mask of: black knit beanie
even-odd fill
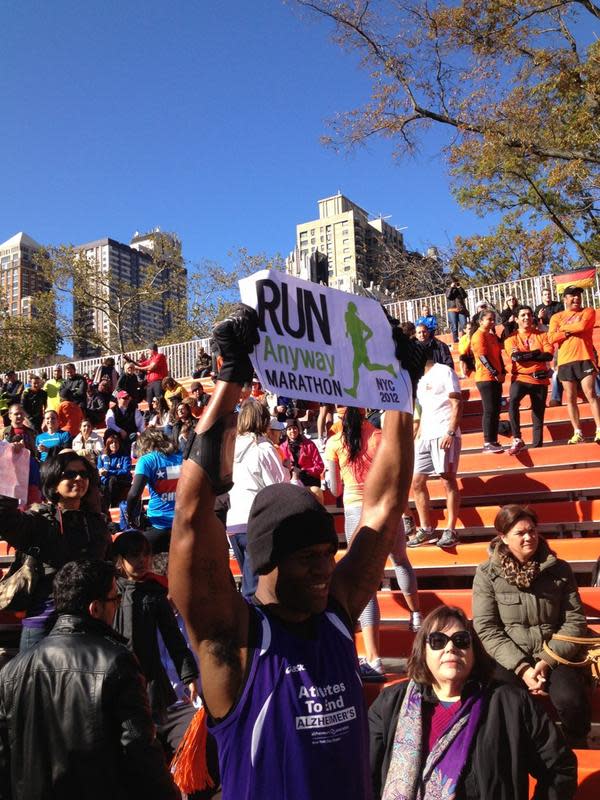
[[[330,543],[337,549],[338,541],[333,518],[308,489],[292,484],[276,484],[265,487],[257,494],[250,511],[247,530],[247,552],[253,571],[258,574],[267,574],[275,568],[282,558],[298,550],[315,544]]]

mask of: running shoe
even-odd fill
[[[575,431],[572,437],[568,440],[568,444],[572,445],[577,444],[584,442],[584,438],[581,431]],[[599,441],[596,437],[593,441]]]
[[[437,541],[438,535],[434,529],[417,528],[417,530],[413,538],[407,542],[407,547],[416,547],[426,543],[433,543]]]
[[[499,453],[504,452],[504,447],[497,442],[487,442],[483,444],[482,452],[487,453]]]
[[[515,438],[512,445],[508,451],[509,455],[515,455],[522,451],[527,449],[526,445],[522,439]]]
[[[381,661],[381,658],[371,664],[366,658],[363,657],[359,659],[359,672],[363,682],[378,683],[385,682],[385,675]]]
[[[410,611],[409,626],[409,631],[415,633],[421,628],[422,624],[422,617],[420,611]]]
[[[438,547],[444,548],[449,547],[453,547],[459,542],[459,538],[455,530],[451,529],[445,529],[442,534],[440,538],[436,543]]]
[[[415,523],[413,517],[408,514],[402,516],[402,520],[404,527],[405,535],[408,537],[412,536],[416,531]]]

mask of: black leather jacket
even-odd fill
[[[36,647],[18,655],[0,672],[0,800],[143,800],[174,800],[180,796],[174,787],[152,724],[144,680],[137,661],[114,630],[101,621],[88,617],[61,615],[51,633]]]

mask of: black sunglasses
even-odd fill
[[[89,480],[89,476],[88,471],[84,469],[78,470],[66,470],[62,472],[61,477],[68,480],[73,480],[78,477]]]
[[[469,649],[472,643],[472,638],[469,631],[458,631],[450,636],[440,631],[436,631],[429,634],[427,638],[427,642],[432,650],[437,651],[444,649],[449,641],[452,641],[453,646],[461,650],[465,650]]]

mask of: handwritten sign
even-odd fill
[[[252,356],[252,363],[263,386],[275,394],[327,403],[412,412],[412,393],[410,379],[395,357],[390,325],[380,305],[374,300],[329,288],[275,271],[264,270],[240,281],[241,301],[255,308],[259,318],[260,342]]]

